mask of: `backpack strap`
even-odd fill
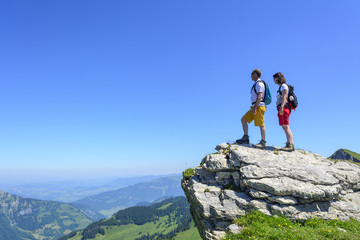
[[[259,82],[262,82],[264,84],[265,90],[263,95],[262,98],[261,102],[265,102],[266,89],[266,85],[265,81],[261,80]],[[255,87],[257,83],[257,82],[255,82],[252,87],[250,92],[250,94],[253,88],[254,90],[254,91],[257,95],[256,87]],[[256,101],[252,103],[252,105],[256,103]]]
[[[280,85],[279,88],[277,92],[281,95],[282,95],[282,92],[280,91],[282,84]],[[290,88],[288,84],[284,83],[283,84],[286,84],[284,85],[288,86],[288,95],[290,91]]]
[[[255,89],[256,84],[257,83],[253,84],[252,89],[251,87],[250,94],[254,88],[254,91],[257,95],[256,87]]]
[[[286,108],[287,108],[291,110],[291,106],[287,98],[287,103],[283,106]],[[280,91],[282,84],[281,84],[277,92],[281,95],[279,96],[282,96],[282,92]],[[289,85],[285,83],[284,84],[288,86],[288,96],[289,98],[290,89]],[[278,106],[280,106],[279,104]]]

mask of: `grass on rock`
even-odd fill
[[[193,168],[190,168],[186,169],[183,173],[183,178],[184,180],[188,180],[192,177],[191,176],[195,175],[195,172]]]
[[[239,219],[235,222],[244,229],[238,234],[227,234],[225,240],[252,239],[265,240],[280,240],[284,239],[295,240],[305,239],[310,240],[317,240],[330,239],[337,240],[360,239],[360,222],[353,219],[348,221],[332,220],[325,220],[317,218],[307,220],[303,222],[289,220],[283,216],[268,216],[257,211],[253,211]]]

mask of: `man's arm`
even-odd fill
[[[252,112],[254,116],[257,112],[257,107],[260,103],[262,99],[263,92],[258,92],[257,95],[257,99],[252,111]]]

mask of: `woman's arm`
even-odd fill
[[[286,103],[287,103],[288,93],[288,89],[286,89],[282,91],[282,95],[281,95],[283,99],[282,98],[282,103],[279,110],[280,115],[284,114],[283,113],[283,109]]]

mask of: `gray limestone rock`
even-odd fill
[[[235,224],[232,224],[228,226],[227,229],[229,231],[233,233],[234,234],[240,233],[241,231],[241,227],[239,225]]]
[[[209,154],[205,157],[204,162],[204,163],[202,166],[202,168],[207,170],[208,171],[212,172],[231,171],[229,167],[229,161],[226,156],[225,154],[215,153],[217,154]]]
[[[360,167],[347,162],[333,162],[317,154],[301,150],[293,152],[283,152],[267,146],[266,150],[255,149],[250,145],[244,146],[222,143],[215,148],[219,153],[207,155],[200,166],[195,169],[195,175],[189,180],[183,180],[182,186],[191,206],[191,213],[198,229],[203,239],[220,239],[224,237],[227,231],[238,232],[242,230],[233,221],[254,209],[268,215],[282,214],[294,220],[301,220],[316,217],[327,219],[339,219],[346,220],[350,218],[360,219]]]
[[[214,148],[219,152],[227,152],[227,150],[229,150],[230,145],[227,143],[222,143],[218,145]]]

